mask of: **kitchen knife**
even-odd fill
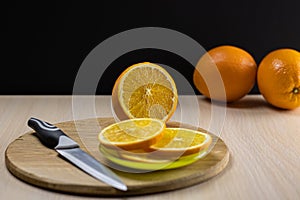
[[[75,165],[90,175],[99,180],[113,187],[123,191],[127,191],[127,187],[117,175],[103,165],[90,155],[80,149],[78,144],[69,137],[61,130],[55,126],[47,122],[34,118],[30,118],[28,121],[28,126],[35,130],[38,137],[44,145],[50,148],[54,149],[61,155]]]

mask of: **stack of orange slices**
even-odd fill
[[[127,167],[146,170],[168,169],[181,167],[192,163],[204,156],[206,151],[211,143],[211,137],[209,134],[194,130],[182,128],[166,128],[165,124],[162,120],[150,118],[136,118],[112,124],[102,130],[98,136],[100,143],[100,151],[111,161]]]

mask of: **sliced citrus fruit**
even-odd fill
[[[163,135],[161,139],[156,143],[150,146],[150,149],[154,150],[157,155],[168,156],[184,156],[193,154],[197,153],[206,148],[210,145],[212,140],[210,135],[209,135],[205,133],[189,129],[181,128],[167,128],[163,131]]]
[[[114,112],[120,120],[131,118],[155,118],[167,121],[172,116],[176,109],[178,100],[177,89],[174,81],[166,70],[158,65],[147,62],[146,62],[133,65],[126,69],[118,78],[114,86],[112,93],[112,101]]]
[[[103,129],[100,133],[98,137],[101,144],[107,147],[118,147],[126,150],[141,149],[147,149],[151,145],[157,142],[157,140],[161,137],[162,133],[165,128],[165,123],[159,119],[143,118],[136,118],[115,123]]]

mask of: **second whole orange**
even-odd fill
[[[249,53],[242,49],[234,46],[225,45],[214,48],[209,51],[201,57],[194,71],[193,81],[197,89],[205,96],[211,99],[220,101],[231,102],[235,101],[241,98],[251,91],[254,85],[256,80],[257,65],[253,57]]]
[[[258,86],[261,93],[268,102],[274,106],[285,109],[292,109],[296,108],[300,106],[300,54],[298,51],[291,49],[280,49],[273,51],[263,58],[259,66],[257,76]]]

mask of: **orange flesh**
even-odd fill
[[[203,135],[195,133],[189,132],[185,132],[187,131],[183,130],[165,129],[163,133],[163,137],[155,144],[154,143],[153,147],[158,148],[174,148],[178,149],[187,148],[191,147],[196,146],[203,143],[206,139],[207,138]]]
[[[129,100],[128,105],[129,110],[131,114],[138,118],[145,117],[158,118],[160,119],[167,115],[171,110],[174,103],[174,94],[172,90],[162,85],[150,83],[150,84],[145,85],[140,87],[133,92]]]
[[[107,140],[111,142],[125,143],[139,141],[146,139],[150,137],[161,129],[161,127],[156,125],[157,126],[153,125],[153,122],[147,121],[136,121],[129,124],[127,122],[126,127],[121,125],[123,124],[113,126],[105,132],[104,133],[103,135],[106,139]]]

